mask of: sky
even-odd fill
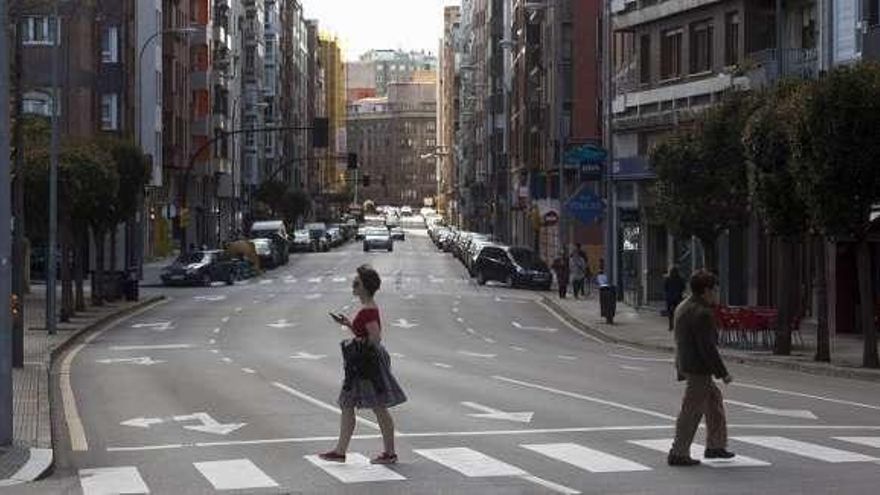
[[[385,49],[424,50],[437,54],[440,39],[443,33],[443,6],[448,5],[457,5],[461,3],[454,0],[302,0],[306,17],[310,19],[318,19],[321,29],[332,32],[341,38],[347,60],[356,60],[360,54],[371,49]]]

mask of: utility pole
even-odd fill
[[[58,111],[60,99],[59,88],[59,75],[61,26],[59,12],[59,0],[54,0],[53,20],[55,27],[55,33],[52,39],[52,118],[51,155],[49,179],[49,227],[47,251],[46,310],[46,327],[49,334],[56,334],[56,266],[57,224],[57,192],[59,149],[59,124]]]
[[[12,444],[13,438],[12,354],[11,295],[12,266],[10,257],[11,251],[11,223],[12,225],[10,194],[10,146],[8,129],[10,120],[9,108],[9,73],[10,67],[7,23],[8,5],[7,0],[0,0],[0,56],[0,131],[0,169],[0,209],[0,445],[4,446]]]
[[[602,31],[603,44],[602,57],[603,62],[604,98],[604,119],[603,126],[605,146],[607,154],[604,178],[606,185],[605,246],[605,256],[604,271],[610,284],[619,287],[617,279],[616,251],[617,237],[615,195],[613,177],[614,154],[613,137],[613,111],[612,100],[614,96],[613,81],[613,50],[612,43],[613,33],[611,0],[604,0]]]
[[[24,161],[23,126],[22,118],[23,114],[22,61],[22,39],[18,24],[13,20],[12,32],[14,37],[14,47],[13,66],[15,71],[13,75],[14,87],[13,108],[15,126],[13,130],[13,138],[15,150],[15,181],[13,185],[13,215],[14,219],[13,236],[13,274],[12,289],[18,303],[17,310],[13,313],[12,360],[13,367],[18,368],[23,367],[24,356],[23,345],[25,310],[24,298],[26,290],[26,274],[28,267],[26,260],[25,221],[24,197],[25,191],[24,182],[25,178]]]

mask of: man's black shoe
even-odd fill
[[[667,460],[669,466],[685,466],[683,467],[700,465],[700,460],[694,459],[689,456],[681,456],[669,454]]]
[[[725,449],[706,449],[704,453],[704,458],[709,459],[729,459],[734,458],[736,454]]]

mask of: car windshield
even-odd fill
[[[367,230],[366,235],[375,236],[384,236],[388,234],[388,231],[385,229],[371,229]]]
[[[180,256],[178,262],[185,265],[192,264],[201,263],[205,262],[210,261],[210,254],[203,252],[195,252]]]
[[[508,251],[510,255],[517,264],[527,269],[538,269],[544,267],[544,262],[531,250],[524,248],[512,248]]]

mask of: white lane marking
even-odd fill
[[[96,360],[96,363],[103,364],[114,364],[118,363],[148,366],[165,363],[167,361],[161,360],[154,360],[148,356],[142,356],[144,357],[122,358],[112,358]]]
[[[241,313],[243,310],[243,308],[241,307],[236,307],[235,309],[234,307],[234,312],[237,313]]]
[[[835,439],[847,442],[856,444],[880,449],[880,437],[872,437],[863,436],[859,437],[834,437]]]
[[[266,280],[261,280],[259,284],[262,285],[266,285],[274,283],[274,279],[264,279]]]
[[[220,333],[221,329],[220,327],[213,329],[213,333],[216,334]]]
[[[616,456],[573,443],[552,443],[550,444],[531,444],[519,445],[524,448],[572,465],[581,469],[594,473],[631,472],[638,471],[651,471],[650,467]]]
[[[266,324],[266,326],[278,329],[297,327],[297,323],[290,322],[286,319],[280,319],[275,322]]]
[[[250,368],[244,367],[240,369],[242,370],[242,371],[249,374],[255,374],[256,372],[256,371]]]
[[[221,360],[226,363],[232,363],[233,361],[232,359],[227,357],[222,357]]]
[[[227,323],[230,319],[230,317],[228,316],[221,318],[221,322],[223,323]]]
[[[775,450],[830,463],[861,462],[876,462],[880,459],[858,453],[841,450],[807,442],[800,441],[778,436],[736,436],[735,440]]]
[[[228,297],[224,295],[208,295],[204,296],[194,296],[194,300],[210,302],[216,302],[225,300]]]
[[[216,339],[210,339],[209,341],[209,345],[213,345],[216,344]]]
[[[507,412],[477,403],[464,401],[466,402],[460,402],[463,406],[480,411],[480,413],[472,413],[467,416],[486,419],[504,420],[525,423],[530,423],[534,415],[534,412]]]
[[[305,296],[304,295],[304,299],[309,300],[315,300],[319,299],[324,296],[320,293],[312,293],[314,294],[309,294]]]
[[[525,326],[515,321],[511,321],[511,325],[515,328],[522,330],[536,331],[540,332],[553,333],[558,332],[558,328],[529,326]]]
[[[771,463],[765,461],[744,456],[737,454],[733,459],[705,459],[703,456],[705,446],[695,443],[691,445],[690,454],[692,458],[699,459],[705,464],[714,468],[762,467],[771,465]],[[671,438],[664,439],[634,440],[628,442],[659,452],[668,453],[673,442]]]
[[[171,329],[175,329],[173,322],[167,321],[162,322],[146,323],[139,323],[131,325],[131,328],[138,329],[145,328],[154,329],[152,330],[163,332]]]
[[[838,404],[870,409],[880,411],[880,406],[839,399],[808,394],[772,388],[764,386],[748,383],[734,382],[733,385],[740,387],[777,393],[780,394],[808,398],[816,400],[829,402]]]
[[[34,481],[39,476],[46,472],[53,462],[53,449],[30,448],[28,460],[24,465],[8,478],[0,481],[0,487],[11,486]]]
[[[273,386],[293,396],[303,400],[323,409],[331,411],[337,414],[341,414],[341,410],[337,407],[319,400],[305,393],[283,384],[279,382],[273,382]],[[357,421],[364,425],[376,430],[380,429],[378,424],[374,422],[356,415],[355,417]],[[398,431],[397,436],[403,435]]]
[[[464,322],[463,318],[459,317],[457,317],[456,320],[457,322],[462,323]]]
[[[415,449],[415,453],[458,472],[469,478],[494,477],[516,477],[554,490],[560,493],[571,494],[576,494],[580,492],[561,485],[538,478],[517,467],[494,458],[472,449],[463,447],[455,448],[425,449]]]
[[[483,340],[488,343],[492,344],[496,343],[496,340],[488,337],[484,337]]]
[[[553,388],[496,375],[491,378],[505,382],[556,394],[595,403],[609,406],[666,420],[674,421],[676,418],[672,416],[658,412],[603,399],[586,395]]]
[[[518,346],[515,346],[511,345],[510,348],[515,351],[520,352],[526,352],[526,349],[522,347]]]
[[[344,277],[334,277],[332,280],[333,282],[338,283],[346,282],[348,278]]]
[[[324,355],[312,354],[308,352],[301,351],[296,354],[290,356],[291,359],[304,360],[319,360],[328,356]]]
[[[211,349],[210,352],[216,354],[218,354],[220,351],[216,349]]]
[[[343,483],[354,483],[388,481],[396,481],[405,480],[406,478],[398,473],[383,465],[372,465],[367,457],[357,453],[348,453],[346,459],[346,463],[340,463],[322,460],[317,455],[308,455],[303,457],[308,461]]]
[[[391,326],[406,329],[410,329],[419,326],[419,323],[409,322],[407,319],[401,318],[391,324]]]
[[[471,328],[466,328],[466,332],[472,335],[475,335],[475,330]]]
[[[452,310],[453,313],[457,313],[459,312],[459,308],[455,307],[453,307]]]
[[[656,362],[671,363],[675,360],[671,358],[655,358],[651,357],[631,356],[624,355],[612,353],[609,353],[608,356],[611,357],[630,360],[652,362]]]
[[[545,304],[541,301],[534,301],[546,311],[552,315],[563,324],[576,333],[584,337],[594,341],[601,344],[606,344],[605,341],[588,333],[587,333],[571,324],[564,318],[551,308]]]
[[[578,359],[576,356],[564,355],[557,355],[557,358],[564,360],[574,361]]]
[[[647,371],[647,368],[639,367],[638,366],[620,365],[619,367],[622,369],[632,371],[636,371],[640,372]]]
[[[318,284],[322,282],[323,278],[321,277],[315,277],[313,278],[308,279],[309,284],[310,283],[313,283]]]
[[[453,368],[452,367],[452,366],[448,364],[437,362],[431,363],[436,367],[447,369]]]
[[[166,303],[168,299],[163,299],[137,310],[133,313],[116,319],[109,323],[102,329],[93,333],[85,338],[82,342],[71,349],[62,361],[59,371],[59,384],[62,396],[62,404],[69,435],[71,450],[76,451],[87,451],[89,447],[82,422],[78,412],[75,396],[70,379],[72,362],[80,351],[87,345],[104,333],[123,322]],[[111,350],[128,350],[115,348],[111,346]]]
[[[148,488],[136,467],[126,466],[117,467],[82,469],[78,472],[81,487],[84,495],[134,494],[145,494],[150,493]]]
[[[469,351],[459,350],[458,353],[467,356],[473,357],[484,358],[489,359],[494,358],[498,355],[496,354],[491,354],[477,353]]]
[[[808,410],[786,409],[779,409],[733,400],[724,399],[725,404],[726,403],[743,407],[754,413],[804,419],[815,420],[819,418],[815,414]]]
[[[111,346],[110,350],[124,351],[135,350],[165,350],[188,349],[194,347],[190,344],[165,344],[163,345],[138,345],[116,346]]]
[[[390,356],[397,358],[404,358],[405,356],[404,354],[395,352],[391,352],[393,353],[390,353]]]
[[[192,463],[195,467],[212,485],[217,490],[241,490],[261,488],[271,488],[280,486],[248,459],[229,460]]]

